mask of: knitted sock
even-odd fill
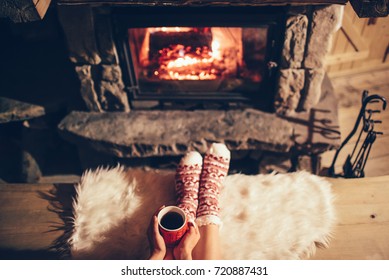
[[[202,169],[202,159],[201,155],[197,152],[189,152],[182,158],[176,171],[175,180],[176,184],[177,206],[181,208],[187,214],[188,220],[193,222],[195,218],[198,205],[198,192],[199,188],[200,176]]]
[[[229,168],[230,156],[230,152],[224,144],[218,143],[211,144],[211,146],[205,156],[203,162],[203,169],[201,174],[199,194],[199,205],[197,211],[197,216],[196,223],[200,226],[210,224],[222,225],[219,216],[220,209],[219,204],[219,195],[222,188],[223,181],[227,174]]]

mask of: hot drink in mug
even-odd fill
[[[171,247],[177,245],[186,232],[188,228],[187,223],[187,218],[183,210],[178,207],[174,206],[168,206],[160,210],[158,214],[158,219],[159,229],[161,234],[164,239],[166,246]]]

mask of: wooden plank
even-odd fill
[[[389,168],[388,164],[389,160],[389,156],[387,155],[386,155],[382,157],[371,158],[368,162],[365,169],[365,173],[367,177],[378,176],[382,175],[383,174],[389,174]]]
[[[389,43],[389,17],[378,19],[377,18],[377,23],[374,25],[369,26],[371,27],[369,31],[373,29],[376,31],[371,33],[375,35],[370,39],[370,40],[372,47],[371,46],[371,51],[370,58],[374,58],[383,59],[386,49]]]
[[[359,26],[361,26],[360,31],[361,29],[360,37],[362,38],[364,35],[364,33],[368,24],[369,20],[370,19],[362,18],[358,18],[356,21]],[[366,61],[368,57],[370,56],[370,52],[369,51],[369,55],[365,60],[359,60],[354,63],[353,68],[358,68],[356,69],[363,67],[363,65]],[[371,48],[371,42],[366,39],[366,40],[369,45],[370,50]]]
[[[328,63],[327,60],[329,60],[331,56],[335,56],[336,54],[337,47],[338,45],[339,37],[342,36],[342,31],[339,29],[334,35],[333,39],[331,43],[332,45],[331,49],[329,53],[325,58],[324,64],[328,73],[329,72],[334,71],[334,69],[338,69],[337,65],[333,66],[333,65]]]
[[[351,87],[358,89],[361,95],[363,89],[370,89],[374,86],[374,90],[380,90],[380,88],[384,88],[389,86],[389,79],[388,81],[389,73],[389,69],[387,70],[372,71],[365,73],[357,73],[353,75],[346,77],[333,77],[331,80],[337,92],[350,90]],[[380,94],[385,94],[385,90]],[[388,98],[389,97],[389,93],[387,93]]]
[[[338,196],[336,205],[347,205],[354,204],[358,205],[369,204],[389,204],[389,176],[380,176],[376,177],[354,179],[332,178],[326,178],[333,186],[333,190],[337,198]]]
[[[332,188],[336,196],[335,205],[338,215],[338,224],[334,233],[334,238],[331,242],[329,249],[318,250],[313,259],[389,259],[389,175],[380,177],[357,179],[327,179],[333,184]],[[54,201],[60,200],[58,206],[64,207],[66,213],[71,210],[71,200],[74,195],[74,188],[70,185],[62,185],[40,184],[32,185],[0,184],[0,253],[4,248],[8,250],[47,250],[57,238],[63,236],[63,231],[47,232],[51,225],[64,225],[63,219],[56,213],[49,210]]]
[[[326,59],[326,64],[334,66],[331,67],[331,71],[340,71],[344,68],[345,62],[349,62],[353,59],[351,58],[355,53],[355,51],[349,51],[348,54],[346,52],[351,45],[350,40],[347,35],[344,25],[345,18],[344,14],[350,13],[351,17],[355,14],[350,12],[353,8],[349,6],[351,5],[346,5],[344,11],[341,28],[337,31],[337,40],[336,45],[332,52]]]
[[[42,19],[43,19],[51,3],[51,0],[34,0],[36,9],[41,18]]]
[[[349,39],[343,51],[343,55],[346,55],[348,53],[352,54],[351,55],[355,53],[354,47],[350,42],[350,40]],[[350,67],[351,63],[352,60],[349,60],[342,63],[341,62],[340,69],[348,69]],[[347,38],[347,34],[345,34],[346,36]]]
[[[71,209],[71,201],[74,191],[73,185],[65,184],[61,185],[43,184],[32,185],[26,184],[0,184],[0,256],[5,249],[10,254],[17,252],[18,250],[29,251],[37,251],[42,250],[49,251],[51,246],[54,245],[56,239],[61,237],[64,233],[62,229],[54,231],[56,227],[64,226],[63,215],[71,215],[67,211]],[[57,214],[56,205],[65,211]]]
[[[351,12],[352,16],[352,21],[353,25],[356,30],[360,30],[363,29],[364,25],[363,22],[360,21],[356,13],[355,12]],[[356,63],[355,59],[354,61],[351,61],[350,65],[349,63],[349,67],[343,67],[343,69],[348,68],[353,69]],[[349,14],[351,13],[349,12],[348,12]],[[349,7],[351,6],[350,4]]]
[[[381,18],[376,19],[376,24],[369,24],[369,19],[357,17],[350,4],[349,3],[345,6],[345,10],[342,29],[337,32],[346,32],[348,37],[356,47],[355,49],[362,48],[363,54],[358,54],[358,52],[353,52],[355,55],[354,59],[349,53],[349,47],[339,52],[332,51],[328,58],[329,62],[328,73],[330,77],[349,75],[361,72],[387,68],[386,64],[383,60],[389,41],[389,17]],[[368,56],[365,55],[367,54],[363,49],[367,46],[368,50]],[[351,64],[347,64],[346,62],[352,62]],[[345,58],[341,58],[343,54]]]
[[[362,66],[360,67],[356,67],[352,69],[346,69],[340,70],[335,68],[336,64],[333,66],[334,68],[332,68],[331,72],[328,73],[328,76],[331,78],[347,76],[363,73],[374,71],[389,69],[389,61],[382,63],[382,60],[378,59],[374,59],[376,60],[369,60],[361,62]]]
[[[366,51],[354,52],[350,52],[351,48],[346,47],[345,51],[341,53],[331,55],[326,58],[326,65],[330,65],[329,66],[337,64],[341,64],[354,61],[363,60],[369,57],[369,51],[365,50]]]
[[[337,198],[335,204],[338,215],[338,224],[334,232],[334,237],[328,249],[318,250],[313,259],[389,259],[389,176],[376,177],[359,179],[328,179],[333,185],[333,190]]]
[[[334,55],[342,55],[344,54],[344,50],[346,47],[348,43],[347,37],[345,35],[342,29],[341,29],[337,32],[338,34],[338,36],[336,41],[336,45],[335,45],[331,55],[326,57],[328,58],[327,59],[331,61],[331,56]],[[332,64],[331,71],[335,72],[336,71],[341,71],[341,68],[342,64],[340,62],[339,64],[333,65]],[[327,65],[327,60],[326,63]]]
[[[345,34],[348,39],[348,43],[344,51],[344,55],[349,54],[354,55],[352,54],[357,54],[361,52],[367,53],[370,52],[366,49],[367,50],[358,50],[354,45],[353,39],[348,38],[347,30],[343,30],[345,31]],[[342,63],[341,69],[345,69],[352,68],[353,60],[354,59],[349,59],[349,60]],[[354,26],[355,14],[353,13],[351,18],[352,26],[353,30],[357,31],[356,27]],[[344,24],[343,26],[342,24],[342,28],[345,28]]]
[[[360,35],[357,29],[354,27],[351,16],[345,12],[342,24],[342,29],[344,32],[349,41],[351,42],[353,46],[356,51],[362,51],[369,50],[368,46],[365,41]]]
[[[353,19],[352,21],[354,26],[356,30],[359,30],[359,34],[362,35],[363,33],[363,31],[368,21],[368,19],[363,18],[359,18],[357,14],[355,12],[350,3],[347,3],[345,11],[347,13],[350,15],[353,15]]]
[[[332,240],[328,249],[319,249],[312,258],[316,260],[381,260],[379,259],[388,260],[389,258],[389,244],[388,240],[389,232],[389,224],[380,225],[382,224],[374,225],[368,224],[370,225],[357,225],[337,226],[334,232],[334,239]]]
[[[387,201],[383,202],[380,204],[370,204],[366,202],[359,204],[353,202],[351,199],[349,205],[344,205],[338,206],[337,210],[338,214],[338,218],[341,222],[337,223],[341,226],[346,225],[353,225],[361,222],[366,224],[389,223],[389,205]],[[359,209],[359,211],[355,212],[355,209]],[[371,196],[374,197],[374,193],[372,193]],[[349,214],[353,212],[355,214]]]
[[[329,64],[328,61],[330,57],[335,55],[335,49],[338,43],[338,40],[341,32],[339,29],[333,36],[333,38],[331,44],[332,44],[331,49],[329,53],[325,58],[324,64],[326,68],[327,73],[333,71],[334,66],[333,68],[332,64]]]

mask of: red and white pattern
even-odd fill
[[[194,221],[196,216],[196,212],[198,207],[198,194],[199,188],[200,176],[202,169],[202,158],[200,154],[196,152],[191,152],[184,157],[181,161],[176,171],[175,180],[176,184],[177,206],[181,208],[185,212],[187,216],[189,221]]]
[[[203,162],[203,169],[201,174],[199,194],[199,205],[197,211],[197,222],[199,225],[211,223],[220,224],[219,215],[220,210],[219,203],[219,195],[222,188],[224,179],[228,173],[230,158],[230,154],[227,148],[222,144],[218,144],[220,149],[220,145],[223,145],[221,150],[219,149],[212,149],[212,145],[209,151],[205,156]]]

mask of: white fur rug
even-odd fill
[[[317,246],[327,247],[335,220],[333,197],[330,184],[324,179],[306,172],[249,176],[240,174],[227,176],[221,196],[221,217],[224,223],[220,233],[221,242],[225,259],[295,259],[306,258],[313,254]],[[100,168],[94,171],[86,171],[77,187],[77,196],[74,205],[74,230],[69,241],[73,258],[82,259],[144,259],[149,257],[149,248],[146,232],[151,216],[160,205],[174,205],[174,173],[142,170],[126,170],[121,166],[109,169]]]

